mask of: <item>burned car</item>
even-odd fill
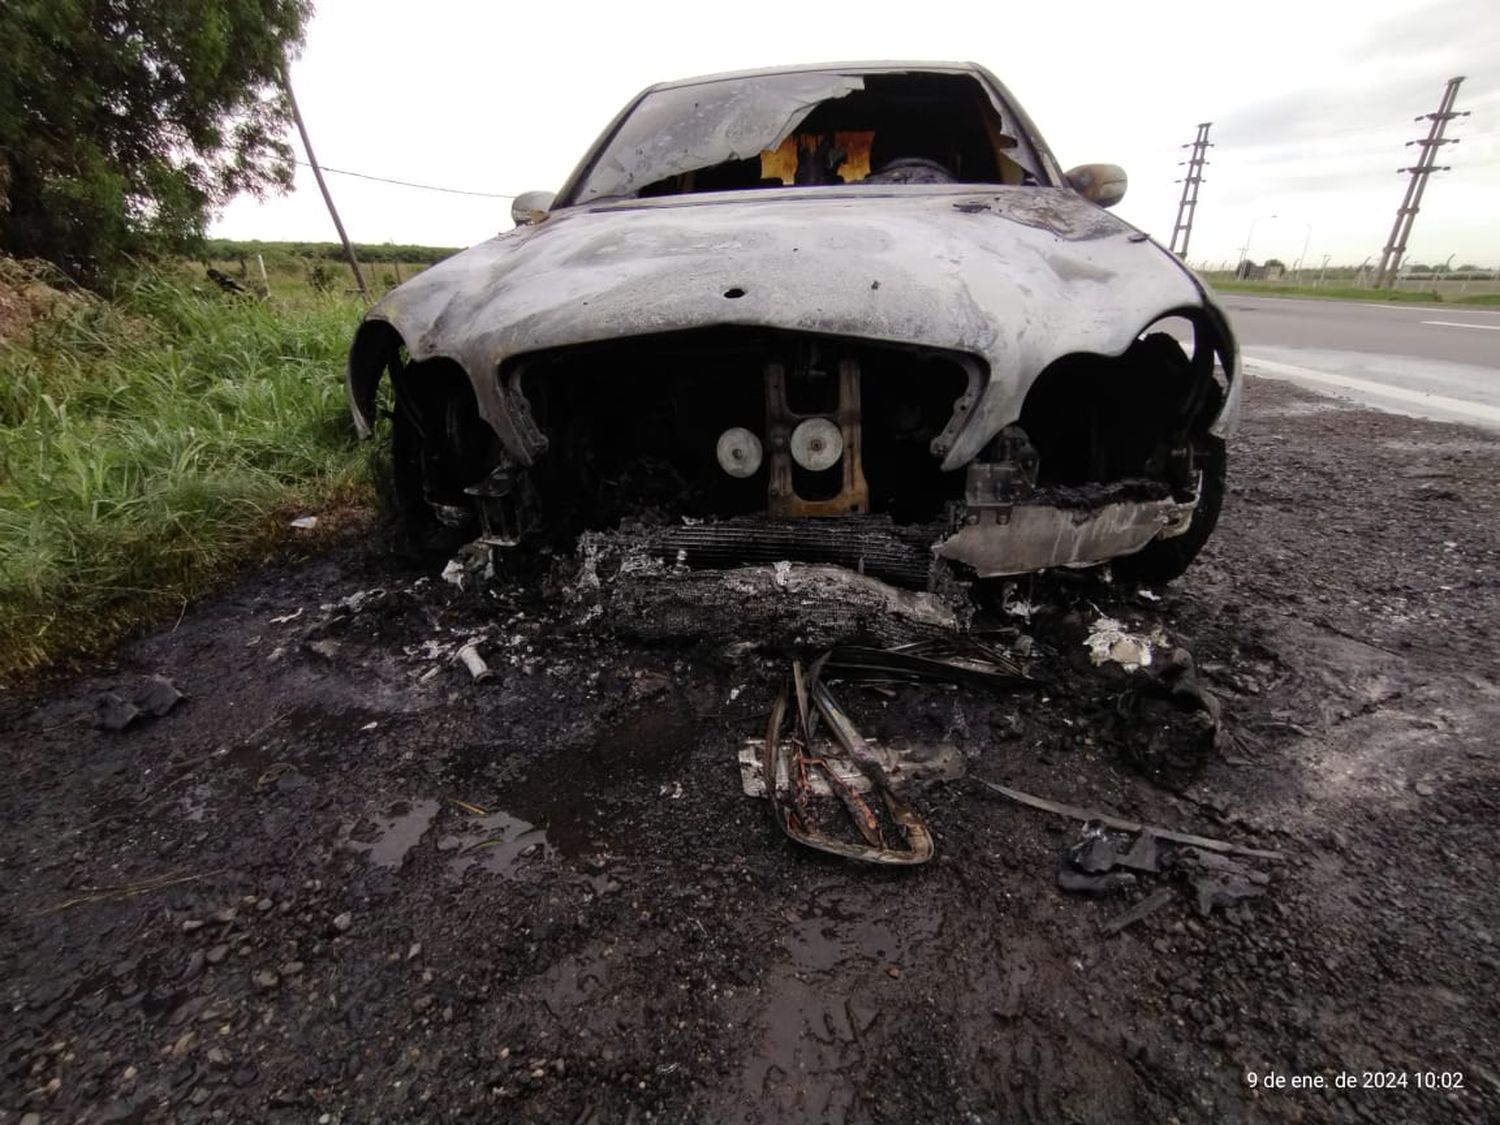
[[[1240,386],[1236,348],[1226,316],[1191,271],[1145,235],[1104,211],[1124,192],[1124,173],[1110,164],[1062,170],[1027,116],[994,77],[977,65],[879,63],[786,68],[670,82],[646,89],[610,124],[555,197],[533,192],[515,201],[516,229],[444,261],[391,292],[368,312],[352,343],[347,382],[358,431],[372,434],[388,373],[395,496],[411,521],[473,525],[493,541],[547,540],[632,521],[664,556],[707,567],[784,560],[838,564],[906,586],[926,586],[939,566],[984,578],[1107,562],[1141,580],[1163,581],[1182,573],[1214,527],[1224,490],[1226,437],[1237,417]]]

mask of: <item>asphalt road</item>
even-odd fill
[[[1286,379],[1312,390],[1352,400],[1382,410],[1445,421],[1461,421],[1500,430],[1500,309],[1453,306],[1420,306],[1260,297],[1232,293],[1222,295],[1238,334],[1247,371],[1260,377]]]

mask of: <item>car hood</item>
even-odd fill
[[[1167,313],[1205,305],[1204,291],[1182,264],[1139,232],[1064,188],[946,186],[795,188],[608,203],[564,210],[454,256],[392,291],[367,314],[396,328],[415,361],[446,355],[468,370],[486,417],[503,408],[500,396],[483,393],[504,359],[541,349],[718,325],[758,326],[904,343],[969,353],[985,361],[991,377],[972,416],[944,461],[949,467],[965,463],[1001,427],[1015,420],[1032,381],[1054,360],[1069,353],[1121,354],[1150,322]]]

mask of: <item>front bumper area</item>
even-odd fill
[[[1067,490],[1064,496],[1042,491],[1018,503],[969,508],[963,526],[937,543],[933,549],[937,557],[969,566],[979,578],[1005,577],[1061,566],[1089,566],[1138,552],[1154,540],[1184,533],[1190,523],[1197,501],[1179,502],[1169,494],[1152,496],[1152,492],[1167,490],[1141,482],[1123,482],[1087,490]]]

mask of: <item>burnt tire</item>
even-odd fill
[[[421,438],[416,425],[399,407],[391,413],[390,468],[387,496],[391,518],[404,543],[409,546],[425,545],[437,529],[437,522],[426,499],[425,492]]]
[[[465,487],[483,478],[498,456],[498,438],[480,418],[472,389],[461,368],[446,359],[408,366],[392,376],[394,405],[391,411],[390,468],[387,496],[394,523],[407,544],[414,547],[445,546],[471,538],[479,531]]]
[[[1181,576],[1199,554],[1217,524],[1226,489],[1227,451],[1222,439],[1209,436],[1202,439],[1197,452],[1196,465],[1202,473],[1202,491],[1188,529],[1180,535],[1153,541],[1137,553],[1114,560],[1110,565],[1114,576],[1123,581],[1145,585],[1163,584]]]

